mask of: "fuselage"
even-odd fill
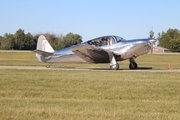
[[[45,58],[46,60],[46,62],[86,62],[85,60],[73,53],[71,49],[82,45],[90,45],[94,47],[109,51],[113,52],[115,54],[120,55],[120,57],[116,57],[116,61],[120,61],[132,58],[133,57],[137,57],[140,55],[142,55],[148,53],[151,48],[151,43],[153,43],[157,40],[155,39],[148,39],[150,38],[144,39],[140,39],[126,40],[120,37],[116,36],[105,36],[101,37],[86,41],[76,45],[74,45],[70,47],[60,50],[54,52],[54,56],[50,56]],[[105,45],[101,46],[100,43],[102,42],[101,39],[104,38],[108,38],[106,37],[111,37],[112,43],[111,45]],[[110,61],[104,61],[108,63]]]

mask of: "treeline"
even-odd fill
[[[180,31],[177,29],[170,29],[172,28],[168,29],[166,32],[162,31],[161,33],[158,33],[158,38],[157,38],[159,41],[159,46],[161,46],[169,49],[170,51],[175,52],[180,52]]]
[[[37,40],[40,34],[37,34],[33,35],[30,33],[25,34],[24,31],[25,30],[19,29],[13,34],[5,33],[4,36],[0,36],[0,49],[3,50],[35,50],[36,48],[36,46]],[[43,34],[50,43],[55,50],[62,49],[79,43],[82,42],[82,38],[81,36],[77,34],[69,33],[67,35],[63,36],[62,34],[60,35],[59,35],[47,33],[45,34]],[[167,48],[171,51],[174,52],[180,52],[180,31],[177,29],[171,29],[171,28],[166,31],[167,32],[161,31],[163,32],[159,33],[158,34],[159,46]],[[154,38],[154,32],[151,30],[149,34],[149,38]]]
[[[36,48],[37,40],[40,34],[38,34],[32,35],[32,34],[28,32],[26,35],[24,32],[24,30],[20,29],[19,29],[13,34],[5,33],[4,36],[0,36],[0,49],[3,50],[35,50]],[[76,34],[72,34],[71,32],[64,36],[62,34],[60,35],[53,34],[47,33],[43,34],[55,50],[60,49],[64,49],[62,48],[68,47],[72,45],[78,44],[78,43],[82,42],[82,37],[80,35]]]

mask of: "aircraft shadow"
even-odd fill
[[[136,69],[123,68],[117,69],[120,70],[151,70],[153,68],[151,67],[139,67]],[[112,69],[106,68],[84,68],[86,69],[99,70],[110,70]]]
[[[88,68],[84,68],[70,67],[52,67],[50,68],[59,69],[72,70],[105,70],[113,71],[115,70],[111,70],[110,68],[90,68],[86,67]],[[136,69],[134,69],[134,71],[139,70],[150,70],[153,68],[151,67],[139,67]],[[121,68],[117,70],[131,70],[132,72],[132,69],[126,68]]]

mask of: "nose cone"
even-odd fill
[[[154,44],[157,40],[158,39],[150,38],[149,41],[149,43]]]

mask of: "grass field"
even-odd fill
[[[168,63],[172,64],[171,65],[171,69],[180,69],[180,54],[156,54],[150,55],[152,54],[147,54],[137,58],[136,61],[139,67],[151,67],[154,69],[167,69],[168,67]],[[38,62],[34,52],[1,52],[0,50],[0,65],[7,66],[46,66],[46,63],[44,63]],[[85,67],[102,68],[109,68],[109,64],[94,64],[76,63],[56,63],[51,65],[57,67]],[[120,68],[128,68],[129,64],[129,62],[128,60],[124,60],[126,61],[119,62],[120,66]]]
[[[167,73],[159,72],[158,73],[152,72],[139,72],[109,71],[94,71],[88,70],[84,71],[52,70],[24,70],[4,69],[0,69],[0,119],[5,120],[12,120],[52,119],[56,120],[63,119],[72,120],[76,119],[89,120],[150,120],[180,120],[180,73],[176,72],[172,73],[166,72]],[[171,62],[172,69],[180,69],[179,60],[179,55],[171,55],[146,55],[138,58],[137,61],[141,67],[151,67],[154,69],[167,69],[167,63]],[[0,53],[0,65],[44,66],[44,64],[37,62],[34,53]],[[62,66],[85,67],[110,67],[106,64],[53,64],[60,67]],[[124,68],[128,68],[128,60],[120,63]]]

